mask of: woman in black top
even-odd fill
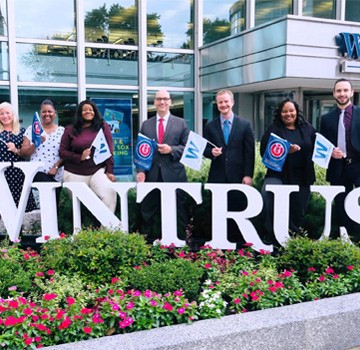
[[[273,228],[273,193],[265,191],[266,184],[280,184],[299,185],[299,192],[294,192],[290,194],[289,230],[294,233],[299,232],[305,215],[305,211],[310,197],[310,186],[315,182],[315,172],[312,157],[316,131],[311,124],[305,121],[299,106],[296,102],[289,99],[284,99],[275,109],[273,122],[266,131],[261,140],[260,151],[262,157],[264,155],[271,132],[272,133],[290,142],[291,146],[281,172],[278,172],[268,168],[262,189],[262,195],[264,203],[264,224],[265,236],[263,237],[264,243],[275,243]]]

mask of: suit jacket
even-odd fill
[[[253,178],[255,158],[255,144],[253,131],[250,122],[246,120],[234,115],[233,123],[231,127],[228,144],[226,146],[223,134],[220,116],[206,124],[204,132],[204,137],[209,141],[218,147],[222,147],[222,154],[214,158],[211,152],[213,146],[208,143],[204,153],[205,157],[212,159],[208,180],[211,183],[241,183],[244,176],[249,176]]]
[[[157,151],[155,151],[152,163],[151,169],[146,172],[146,182],[157,182],[160,170],[164,182],[186,182],[187,179],[184,165],[179,162],[188,138],[189,130],[184,119],[171,115],[170,114],[166,127],[164,135],[163,143],[171,146],[173,151],[169,154],[161,154]],[[155,116],[143,122],[140,132],[151,139],[157,140],[157,123],[156,116]]]
[[[337,107],[331,111],[321,117],[320,132],[323,136],[329,140],[333,145],[337,146],[339,112]],[[354,105],[353,108],[351,124],[351,142],[356,152],[356,157],[360,159],[360,107]],[[343,159],[337,159],[331,158],[327,171],[327,175],[326,179],[333,184],[338,184],[343,175],[344,163]]]

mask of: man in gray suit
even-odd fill
[[[229,90],[219,90],[216,95],[216,102],[220,115],[216,118],[205,125],[204,136],[209,142],[205,150],[204,155],[212,160],[208,178],[208,182],[213,183],[238,183],[248,185],[252,185],[252,179],[254,171],[255,153],[255,144],[253,131],[250,122],[233,114],[234,98],[233,93]],[[243,210],[246,204],[246,200],[243,194],[238,191],[231,191],[228,196],[228,211],[234,211]],[[229,241],[236,242],[240,245],[244,243],[236,223],[232,220],[228,220],[228,237]]]
[[[154,102],[157,112],[155,116],[143,122],[140,132],[146,136],[157,141],[158,145],[153,158],[152,165],[149,171],[137,169],[137,182],[187,182],[187,178],[184,166],[180,161],[185,146],[189,135],[189,130],[184,119],[175,116],[170,113],[171,99],[169,92],[165,90],[161,90],[156,93]],[[141,210],[142,218],[141,232],[146,235],[147,242],[152,243],[155,239],[160,238],[160,230],[159,221],[160,201],[160,194],[158,190],[155,190],[145,197],[140,206]],[[187,223],[187,214],[185,206],[185,197],[183,192],[178,189],[177,196],[178,220],[179,238],[185,240],[185,227]]]
[[[347,79],[342,78],[335,82],[333,90],[333,96],[337,104],[336,108],[321,117],[320,133],[332,143],[335,147],[327,171],[326,179],[333,185],[345,186],[345,192],[338,194],[335,198],[335,211],[337,218],[337,226],[345,226],[349,234],[353,234],[354,224],[348,217],[344,209],[344,200],[348,193],[355,187],[360,187],[360,108],[352,104],[351,100],[353,96],[354,92],[352,85]],[[339,236],[339,231],[334,234]]]

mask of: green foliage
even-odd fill
[[[163,294],[170,293],[182,289],[186,298],[190,300],[196,300],[200,287],[204,273],[203,269],[199,268],[199,263],[181,259],[174,259],[164,262],[156,262],[150,265],[144,267],[138,270],[134,270],[129,276],[128,284],[133,288],[141,290],[146,290],[148,289]]]
[[[149,252],[149,247],[146,243],[143,237],[137,234],[129,234],[119,231],[103,230],[97,231],[87,230],[83,230],[71,237],[57,240],[52,240],[46,243],[43,248],[42,253],[44,265],[55,269],[62,272],[71,274],[76,273],[86,280],[93,283],[102,283],[105,281],[110,281],[112,277],[125,273],[127,269],[140,264],[147,259]]]
[[[289,240],[286,245],[282,250],[282,253],[279,257],[279,264],[281,268],[288,269],[294,269],[297,273],[303,282],[307,281],[311,276],[311,272],[308,271],[309,268],[313,269],[317,272],[323,272],[330,266],[338,274],[348,272],[348,265],[357,265],[360,258],[360,249],[348,242],[338,239],[336,240],[324,239],[316,241],[303,237],[298,237]]]

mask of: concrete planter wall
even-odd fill
[[[179,325],[151,330],[113,336],[44,348],[50,350],[156,350],[233,350],[291,350],[337,350],[360,349],[360,293],[342,296],[259,311],[224,317],[220,319],[214,319],[194,322],[190,325]]]

